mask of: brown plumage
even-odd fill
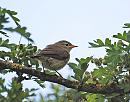
[[[51,70],[58,70],[62,68],[66,65],[70,58],[70,52],[72,48],[76,47],[78,46],[73,45],[69,42],[65,40],[60,40],[62,41],[59,41],[53,44],[49,45],[38,53],[39,54],[34,55],[33,58],[35,58],[41,61],[44,67]]]

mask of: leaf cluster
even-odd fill
[[[13,63],[18,63],[24,66],[30,67],[29,66],[35,65],[37,69],[39,67],[39,64],[37,60],[31,59],[30,56],[32,56],[37,51],[37,46],[34,46],[33,43],[34,41],[32,40],[32,38],[31,38],[31,33],[27,32],[27,28],[26,27],[23,27],[20,25],[20,21],[19,18],[17,18],[17,12],[3,8],[0,7],[0,35],[2,36],[0,37],[0,60],[5,60],[5,61],[13,62]],[[19,72],[17,72],[18,77],[17,77],[18,80],[12,80],[12,83],[9,85],[10,88],[5,87],[8,85],[4,85],[4,80],[3,79],[0,79],[0,84],[1,86],[0,86],[1,88],[0,89],[1,91],[0,91],[0,96],[2,97],[0,98],[0,102],[21,102],[23,99],[27,99],[28,97],[30,97],[30,96],[34,96],[34,93],[33,94],[31,94],[32,91],[35,91],[35,89],[31,89],[31,90],[29,90],[27,89],[23,91],[22,88],[23,88],[23,85],[21,83],[22,80],[25,80],[21,78],[24,78],[22,73]],[[13,34],[13,32],[17,33],[18,35],[20,35],[20,38],[19,38],[20,39],[17,45],[16,43],[13,43],[10,41],[10,34]],[[4,75],[4,74],[7,74],[8,72],[13,72],[11,70],[0,70],[0,73]],[[21,40],[22,40],[22,38],[25,38],[28,41],[28,44],[21,44]],[[26,75],[28,77],[28,79],[31,79],[33,77],[29,75]],[[11,35],[11,37],[14,37],[16,39],[14,35]],[[13,26],[10,25],[13,24],[13,23],[16,24]],[[22,79],[21,81],[17,81],[21,79]],[[39,81],[39,84],[43,83],[43,82],[40,83]],[[3,93],[7,93],[3,95]],[[27,79],[26,77],[25,79]]]
[[[129,95],[128,94],[130,91],[130,85],[129,87],[130,81],[130,31],[125,31],[122,33],[118,33],[117,35],[113,35],[113,38],[116,38],[117,40],[113,42],[108,38],[104,39],[106,40],[104,41],[101,39],[94,40],[94,42],[89,42],[89,43],[91,46],[91,48],[97,48],[101,47],[105,48],[106,52],[106,55],[102,58],[86,57],[91,59],[83,61],[82,57],[79,61],[78,59],[78,64],[73,63],[69,63],[69,66],[73,69],[75,74],[74,78],[79,81],[83,78],[83,82],[86,83],[90,83],[94,84],[98,87],[104,86],[115,85],[123,89],[126,94],[120,96],[120,94],[116,95],[106,95],[104,98],[111,102],[115,97],[116,99],[120,97],[121,98],[125,101],[126,101],[129,99]],[[96,66],[93,71],[89,72],[86,71],[87,68],[89,63],[94,64]],[[85,70],[83,71],[81,66],[84,63],[86,63]],[[130,28],[130,24],[128,23],[126,23],[124,28]],[[86,98],[89,100],[91,99],[91,102],[97,102],[92,98]],[[96,95],[92,94],[91,95],[91,96],[88,93],[88,97],[94,96]],[[84,62],[82,63],[81,63],[82,61]],[[83,76],[84,73],[84,77],[81,76]],[[102,97],[101,95],[100,97]]]
[[[31,42],[35,42],[31,39],[31,34],[25,30],[27,30],[27,28],[25,27],[23,27],[19,24],[20,20],[16,17],[17,13],[17,12],[5,9],[6,8],[1,8],[0,6],[0,34],[5,35],[3,36],[9,37],[8,32],[15,32],[20,35],[22,36],[20,37],[23,37],[29,41]],[[16,25],[15,27],[10,27],[9,23],[13,20]]]
[[[0,79],[0,102],[22,102],[22,100],[30,100],[29,97],[35,96],[34,90],[35,91],[38,89],[34,89],[28,90],[29,89],[22,90],[22,84],[17,82],[16,80],[12,80],[12,82],[13,83],[9,84],[8,89],[5,85],[4,87],[4,82],[5,80],[1,78]]]

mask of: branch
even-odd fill
[[[65,87],[75,89],[79,91],[82,91],[90,93],[106,94],[109,94],[116,93],[123,94],[124,92],[124,90],[115,85],[111,85],[101,86],[100,87],[95,84],[85,84],[87,83],[80,84],[82,83],[78,81],[65,79],[60,77],[56,75],[52,75],[46,74],[42,72],[38,71],[34,69],[32,69],[28,67],[23,66],[19,64],[9,62],[0,60],[0,70],[8,69],[12,69],[11,70],[27,74],[34,76],[38,78],[43,81],[47,81],[59,84],[65,86]]]

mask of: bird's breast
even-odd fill
[[[69,58],[64,60],[60,60],[53,58],[49,57],[45,57],[47,58],[44,58],[43,64],[45,68],[52,70],[59,70],[65,66],[69,60]]]

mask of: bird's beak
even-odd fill
[[[70,45],[69,48],[70,48],[79,47],[75,45]]]

